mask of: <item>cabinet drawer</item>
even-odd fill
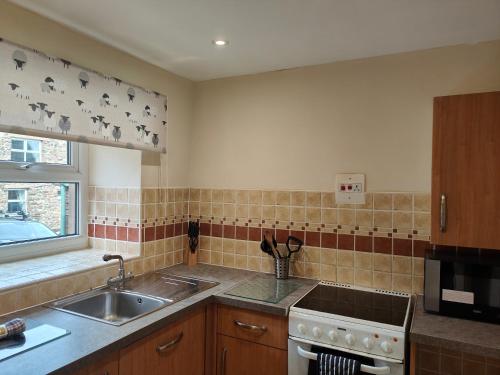
[[[288,322],[287,318],[238,308],[230,307],[222,305],[218,305],[218,333],[224,334],[228,336],[239,338],[261,344],[287,350],[288,326]]]

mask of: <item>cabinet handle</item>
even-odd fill
[[[259,326],[242,322],[238,320],[235,320],[233,321],[235,325],[241,328],[246,329],[253,331],[267,332],[267,327],[265,326]]]
[[[440,230],[441,232],[445,232],[447,228],[447,203],[446,196],[445,194],[441,194],[440,201]]]
[[[181,340],[183,336],[183,332],[182,332],[173,339],[171,341],[157,347],[156,350],[159,354],[164,352],[170,348],[173,347],[178,344]]]
[[[221,356],[221,375],[225,375],[226,371],[226,364],[227,348],[224,347]]]

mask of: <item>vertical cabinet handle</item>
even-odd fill
[[[445,194],[441,194],[440,201],[440,230],[441,232],[445,232],[447,228],[447,203],[446,196]]]
[[[226,364],[227,348],[224,347],[221,356],[221,374],[219,375],[225,375],[226,371]]]

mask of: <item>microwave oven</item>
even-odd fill
[[[455,250],[451,251],[437,248],[426,253],[424,267],[424,309],[429,312],[461,318],[477,320],[500,324],[500,251],[494,251],[471,249]]]

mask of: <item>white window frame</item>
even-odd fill
[[[44,239],[0,246],[0,263],[75,250],[88,247],[87,219],[88,153],[88,145],[71,142],[70,149],[70,165],[58,164],[17,162],[7,161],[0,161],[0,169],[1,181],[12,182],[40,182],[44,183],[65,182],[78,184],[77,205],[77,234],[53,239]]]
[[[26,209],[27,201],[27,189],[19,188],[13,188],[11,189],[7,189],[7,194],[11,191],[22,191],[24,196],[25,197],[21,200],[19,199],[13,200],[15,199],[9,199],[7,195],[7,205],[6,212],[9,213],[16,213],[8,210],[9,203],[23,202],[24,204],[24,209]]]
[[[12,156],[12,152],[22,152],[24,155],[24,161],[22,162],[27,162],[26,159],[26,155],[29,154],[38,154],[39,163],[41,158],[42,152],[42,141],[37,139],[27,138],[18,138],[14,137],[12,138],[11,139],[11,154]],[[28,150],[27,147],[28,141],[34,141],[39,143],[39,147],[38,152],[33,152]],[[12,145],[14,141],[19,141],[23,142],[23,149],[16,149],[12,147]]]

